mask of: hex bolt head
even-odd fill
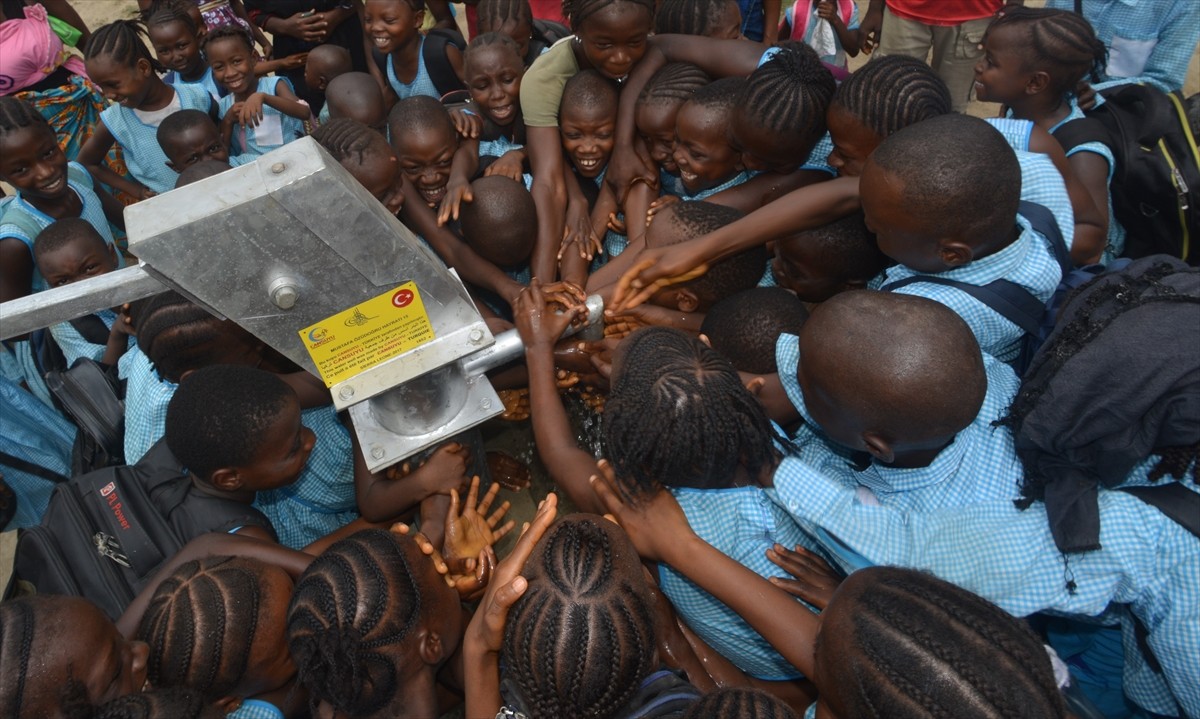
[[[349,386],[345,386],[340,389],[338,393],[339,398],[345,401],[349,400],[353,397],[355,393],[353,387]]]
[[[386,452],[382,446],[377,445],[373,445],[370,450],[371,457],[376,460],[381,460],[386,456]]]
[[[285,171],[286,167],[285,163],[281,162],[275,162],[270,168],[271,172],[275,174],[280,174]]]
[[[469,341],[473,344],[477,344],[481,342],[484,338],[484,334],[482,330],[478,328],[470,330],[469,337]]]
[[[274,304],[281,309],[286,310],[290,309],[295,306],[298,296],[297,288],[289,283],[275,288],[271,294],[271,299]]]

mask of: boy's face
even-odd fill
[[[810,243],[805,241],[803,236],[793,235],[775,242],[775,256],[772,262],[772,270],[778,285],[795,293],[803,302],[821,302],[846,289],[845,283],[838,278],[829,276],[820,263]]]
[[[167,165],[174,171],[181,173],[189,167],[204,159],[211,159],[227,163],[229,156],[228,147],[225,146],[215,125],[211,122],[205,122],[184,129],[173,137],[167,139],[162,148],[168,159]]]
[[[473,102],[492,122],[501,127],[509,126],[515,121],[520,107],[519,102],[520,85],[525,70],[520,58],[509,46],[496,44],[473,49],[469,54],[464,69],[465,81]]]
[[[762,127],[756,122],[749,118],[743,108],[736,108],[730,120],[729,143],[738,154],[744,169],[755,172],[769,172],[784,175],[794,173],[807,159],[810,150],[799,147],[793,139],[775,131]]]
[[[588,178],[595,178],[604,170],[613,150],[615,142],[616,107],[577,108],[573,107],[563,107],[560,114],[560,131],[563,147],[579,175]]]
[[[942,272],[950,268],[943,259],[939,250],[941,243],[939,238],[920,222],[919,208],[906,207],[900,180],[869,160],[864,167],[860,182],[861,201],[867,228],[876,235],[879,249],[887,256],[899,263],[919,272],[932,274]]]
[[[862,175],[863,167],[871,153],[876,149],[883,139],[874,131],[864,125],[858,118],[838,104],[832,104],[827,113],[827,126],[835,149],[828,156],[827,162],[843,177],[857,177]]]
[[[380,138],[368,152],[364,152],[360,161],[353,155],[343,160],[343,165],[368,192],[382,203],[394,214],[398,213],[403,203],[398,162],[390,147]]]
[[[649,152],[651,159],[665,172],[678,176],[679,168],[674,159],[676,120],[681,104],[654,105],[646,104],[637,108],[635,118],[638,131]]]
[[[679,168],[679,175],[685,188],[692,194],[715,187],[730,179],[741,170],[740,157],[729,143],[726,124],[715,112],[689,101],[681,108],[677,117],[674,159]]]
[[[116,269],[115,248],[108,246],[101,238],[84,236],[73,240],[55,250],[37,256],[37,265],[49,287],[61,287],[85,279],[110,272]]]
[[[458,145],[457,135],[451,131],[439,128],[431,128],[392,137],[393,145],[399,160],[401,170],[430,207],[438,207],[445,196],[453,157]]]
[[[242,486],[246,490],[261,491],[280,488],[293,483],[300,475],[315,445],[316,438],[313,432],[301,423],[301,410],[298,400],[290,397],[287,404],[261,438],[261,445],[250,462],[235,469]]]
[[[67,159],[58,144],[55,134],[46,127],[29,126],[0,136],[0,177],[9,183],[26,197],[53,201],[62,199],[71,191],[68,184]]]

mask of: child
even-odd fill
[[[1074,97],[1074,89],[1085,77],[1095,82],[1105,66],[1107,51],[1082,16],[1069,12],[1028,8],[1016,8],[991,24],[983,40],[984,55],[975,66],[975,91],[980,100],[1000,103],[1008,108],[1008,116],[1031,121],[1052,134],[1085,117]],[[1124,248],[1124,229],[1115,221],[1108,190],[1115,165],[1112,150],[1101,142],[1091,141],[1069,146],[1065,134],[1059,138],[1064,144],[1073,171],[1086,188],[1095,206],[1107,222],[1107,245],[1103,251],[1106,262],[1120,255]]]
[[[676,141],[673,155],[684,190],[682,199],[702,200],[718,192],[739,185],[750,178],[741,164],[741,157],[729,143],[728,129],[738,101],[746,82],[738,78],[723,78],[697,90],[678,112],[675,133]]]
[[[777,284],[795,293],[803,302],[820,303],[843,291],[863,288],[893,262],[879,250],[874,235],[866,228],[862,212],[856,213],[819,228],[799,232],[776,241],[772,270]]]
[[[467,5],[468,20],[470,24],[472,11],[478,15],[471,34],[473,38],[491,32],[505,33],[516,43],[523,67],[527,68],[556,42],[570,34],[570,30],[557,21],[534,16],[529,0],[482,0],[474,7]]]
[[[822,62],[843,69],[847,69],[847,57],[857,57],[861,42],[861,34],[858,29],[858,12],[856,3],[852,0],[799,0],[784,11],[784,17],[779,29],[779,37],[801,42],[815,49]]]
[[[787,704],[765,691],[743,687],[726,687],[709,692],[696,702],[681,719],[706,719],[710,717],[722,717],[728,719],[799,719],[798,715]]]
[[[224,710],[203,700],[200,694],[190,689],[177,687],[166,689],[152,689],[108,702],[96,708],[95,719],[158,719],[162,717],[170,717],[174,719],[221,719],[226,716]]]
[[[435,85],[425,65],[424,45],[427,39],[420,31],[425,15],[424,3],[419,0],[366,0],[363,12],[363,23],[366,34],[376,53],[383,56],[386,67],[382,80],[385,90],[399,100],[422,95],[440,99],[443,94]],[[446,57],[449,67],[462,82],[462,55],[458,48],[446,44]]]
[[[256,156],[248,154],[230,156],[228,144],[224,142],[216,125],[208,114],[195,110],[183,110],[166,118],[156,131],[156,138],[167,159],[167,166],[180,174],[197,163],[207,159],[238,166],[254,160]]]
[[[166,165],[166,159],[154,136],[155,130],[167,116],[181,109],[196,109],[211,113],[216,105],[204,87],[189,84],[167,85],[155,74],[164,68],[151,56],[143,41],[144,32],[135,22],[117,21],[96,30],[88,44],[86,55],[88,74],[114,104],[103,111],[95,133],[82,148],[78,159],[99,181],[139,199],[144,199],[173,188],[177,174]],[[133,179],[120,177],[101,164],[105,154],[115,141],[121,148]]]
[[[327,99],[326,91],[329,84],[336,78],[353,70],[350,54],[346,48],[331,44],[322,44],[308,52],[305,64],[304,81],[306,85],[314,94],[318,94],[323,100]],[[329,110],[323,103],[318,112],[318,125],[327,122],[330,117]]]
[[[326,117],[320,121],[323,125],[336,118],[347,118],[355,120],[375,131],[386,139],[388,135],[387,116],[383,95],[378,85],[368,73],[348,72],[339,75],[331,80],[325,88],[325,105],[322,112]]]
[[[91,224],[80,218],[65,218],[52,224],[40,233],[35,241],[33,252],[38,269],[49,287],[58,287],[117,270],[115,248],[107,244]],[[132,327],[126,315],[110,309],[103,309],[87,317],[53,325],[49,330],[63,353],[67,367],[72,366],[76,359],[83,357],[114,367],[129,346]],[[109,331],[106,345],[95,344],[87,340],[76,327],[76,323],[83,320],[102,324]]]
[[[0,228],[0,300],[8,301],[48,287],[34,262],[33,247],[36,235],[56,221],[65,218],[81,218],[87,221],[110,248],[115,245],[109,222],[124,228],[122,206],[101,188],[82,165],[68,161],[58,145],[54,132],[44,118],[30,104],[12,97],[1,97],[0,102],[0,178],[16,189],[16,196],[5,204]],[[116,255],[118,267],[124,265],[123,257]]]
[[[399,101],[390,111],[388,121],[390,142],[398,158],[403,174],[416,189],[428,207],[438,209],[447,195],[447,187],[451,177],[451,170],[459,144],[458,134],[445,108],[433,97],[415,96]]]
[[[180,175],[176,183],[176,188],[183,187],[219,174],[232,168],[229,162],[212,159],[202,159],[185,169]]]
[[[286,79],[275,77],[256,79],[250,38],[236,27],[225,27],[213,31],[205,37],[204,46],[216,81],[230,93],[219,102],[218,115],[222,122],[222,137],[227,145],[232,140],[235,154],[261,155],[304,135],[304,122],[312,118],[309,106],[297,97]]]
[[[529,259],[532,252],[537,223],[536,210],[531,196],[520,183],[503,176],[482,177],[471,184],[471,190],[474,200],[463,205],[460,221],[463,237],[476,253],[503,270],[516,281],[524,285],[530,281]]]
[[[14,719],[36,719],[49,716],[61,716],[140,691],[146,681],[148,648],[144,641],[126,641],[111,621],[93,604],[82,598],[44,595],[17,598],[0,603],[0,663],[6,668],[0,679],[0,706],[4,707],[5,715]]]
[[[398,213],[404,199],[400,186],[402,179],[397,158],[382,134],[375,132],[360,122],[347,118],[336,117],[321,126],[313,136],[368,192],[382,203],[394,214]]]
[[[204,87],[215,100],[219,100],[226,92],[214,82],[212,71],[201,52],[201,33],[187,11],[188,7],[195,8],[186,0],[174,0],[158,4],[147,20],[146,26],[148,38],[161,64],[169,70],[162,80],[171,85],[182,83],[198,84]]]
[[[761,375],[778,372],[774,349],[779,336],[783,334],[799,335],[809,313],[795,294],[781,287],[756,287],[729,296],[716,302],[706,314],[700,329],[701,336],[707,337],[712,348],[728,359],[739,372]]]
[[[595,186],[602,177],[613,149],[618,95],[615,87],[597,71],[581,71],[568,80],[563,89],[563,101],[558,122],[562,148],[582,186],[587,185],[581,180],[592,180],[592,196],[599,189]]]
[[[322,705],[326,713],[357,717],[438,716],[436,677],[446,660],[455,653],[462,635],[463,619],[457,592],[439,575],[432,557],[425,554],[413,538],[377,528],[357,533],[332,545],[310,565],[298,580],[287,613],[287,639],[299,682],[309,693],[314,715]]]
[[[651,77],[637,99],[635,121],[638,135],[645,144],[651,160],[658,166],[661,187],[666,194],[680,195],[684,192],[679,180],[679,169],[674,160],[676,120],[680,109],[698,90],[711,82],[711,78],[696,66],[686,63],[668,63]],[[631,209],[629,218],[638,218],[638,214]],[[637,235],[636,230],[630,229],[631,234]]]
[[[499,174],[523,182],[525,158],[525,129],[520,110],[519,93],[524,70],[518,46],[507,36],[500,33],[486,33],[478,36],[471,41],[464,56],[464,77],[475,111],[479,112],[483,120],[478,151],[480,158],[493,158],[483,172],[486,176]]]
[[[292,685],[296,670],[286,646],[285,617],[294,581],[283,569],[255,559],[218,556],[186,562],[170,573],[155,589],[137,627],[137,636],[150,647],[147,678],[153,687],[189,687],[228,711],[248,707],[282,716],[274,704],[254,697],[275,693],[281,697]]]
[[[742,20],[741,11],[736,0],[665,0],[660,4],[655,17],[655,35],[672,33],[712,37],[716,39],[736,39],[742,36]]]

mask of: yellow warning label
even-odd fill
[[[416,284],[411,281],[299,331],[301,340],[314,362],[324,382],[329,387],[371,367],[375,366],[434,339],[434,333]]]

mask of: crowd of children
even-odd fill
[[[859,28],[860,0],[799,0],[784,12],[772,0],[562,0],[561,25],[521,0],[469,2],[470,42],[456,32],[446,3],[409,0],[140,0],[142,20],[119,20],[88,33],[73,71],[108,104],[83,134],[51,117],[30,93],[0,93],[0,177],[15,193],[0,203],[0,300],[7,302],[111,273],[128,264],[122,204],[216,188],[222,176],[306,135],[462,278],[490,329],[519,333],[525,357],[491,374],[513,420],[526,422],[553,491],[518,509],[520,487],[483,486],[479,475],[510,476],[482,442],[463,437],[380,472],[370,471],[347,414],[336,412],[325,384],[242,327],[171,291],[4,340],[0,363],[0,524],[66,533],[63,482],[123,464],[144,487],[145,507],[183,541],[123,596],[93,595],[68,560],[29,563],[27,534],[0,533],[0,715],[5,717],[480,718],[1200,717],[1200,273],[1188,241],[1188,186],[1180,186],[1182,237],[1177,255],[1128,256],[1146,227],[1128,213],[1124,138],[1099,136],[1090,124],[1114,83],[1140,77],[1128,39],[1084,13],[984,0],[945,4],[991,8],[976,41],[973,92],[1003,109],[987,120],[955,112],[966,102],[924,61],[889,51],[850,73],[846,62],[937,3],[872,0]],[[123,426],[107,446],[61,392],[65,373],[96,365],[122,400]],[[1200,6],[1172,0],[1121,0],[1191,27],[1176,53],[1197,48]],[[560,339],[587,318],[586,296],[604,298],[603,339]],[[1200,103],[1178,97],[1185,137],[1200,130]],[[599,451],[576,439],[581,413],[599,424]],[[97,533],[100,565],[131,559]],[[39,590],[39,577],[56,571],[63,595]]]

